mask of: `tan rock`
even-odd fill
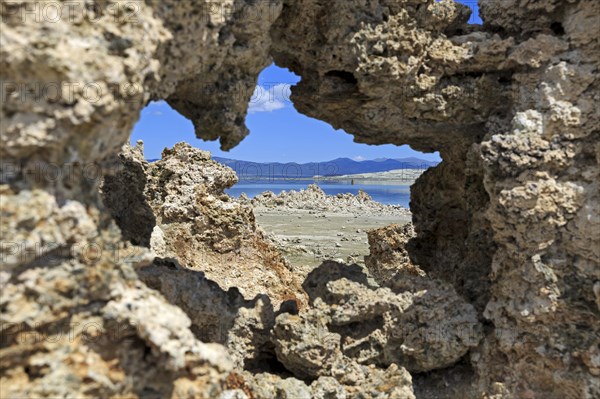
[[[414,349],[429,343],[418,338],[446,312],[469,307],[468,323],[488,319],[485,335],[477,349],[458,335],[389,369],[342,360],[330,374],[352,398],[378,386],[392,397],[410,397],[410,379],[402,367],[428,369],[454,363],[467,349],[475,385],[464,396],[497,398],[526,397],[594,398],[600,390],[598,371],[599,319],[596,307],[600,240],[598,73],[600,46],[596,33],[600,6],[598,0],[480,1],[481,27],[464,24],[468,11],[450,1],[418,0],[328,1],[172,1],[71,3],[80,9],[52,20],[38,11],[56,1],[4,1],[0,10],[2,95],[0,99],[0,148],[2,329],[1,397],[209,397],[250,395],[240,387],[226,388],[229,362],[213,362],[215,354],[226,352],[198,341],[193,320],[140,280],[136,272],[148,267],[155,254],[167,253],[185,266],[198,263],[224,287],[239,286],[245,301],[267,287],[274,303],[297,290],[290,272],[279,268],[278,253],[266,247],[243,205],[231,203],[215,191],[233,175],[215,166],[201,185],[187,183],[203,174],[197,169],[184,173],[179,151],[206,165],[208,155],[178,149],[156,168],[133,160],[124,181],[145,176],[148,170],[175,172],[173,180],[155,176],[130,190],[129,200],[144,198],[145,185],[170,180],[174,186],[152,190],[166,195],[142,210],[123,202],[108,212],[97,190],[104,176],[113,174],[114,161],[144,106],[149,100],[164,100],[194,122],[198,137],[221,140],[222,148],[232,148],[248,133],[243,121],[259,72],[273,60],[303,78],[291,93],[298,111],[344,129],[360,143],[409,145],[418,150],[440,152],[444,162],[423,174],[412,189],[414,239],[398,250],[436,282],[420,299],[425,325],[415,333]],[[140,328],[118,339],[79,327],[68,341],[57,339],[64,321],[113,329],[120,323],[140,322]],[[236,265],[223,275],[223,260],[210,257],[239,247],[259,249],[248,258],[265,257],[238,272]],[[332,285],[340,298],[382,289],[352,280]],[[241,358],[261,347],[266,353],[264,332],[240,338]],[[307,394],[302,383],[294,379],[269,392]],[[260,306],[245,311],[250,324],[264,331]],[[343,392],[330,379],[315,392]],[[366,316],[374,309],[358,301],[353,314]],[[154,230],[157,223],[163,232],[165,248]],[[130,243],[155,248],[154,254]],[[135,210],[128,224],[123,216]],[[251,269],[252,282],[243,276]]]
[[[107,177],[102,189],[104,202],[126,236],[134,242],[149,246],[153,245],[152,250],[164,259],[173,258],[186,268],[199,271],[226,291],[233,288],[239,291],[245,299],[249,300],[266,293],[277,307],[284,301],[296,300],[299,307],[307,303],[298,280],[283,257],[257,226],[250,204],[239,202],[225,194],[224,190],[237,182],[237,176],[233,170],[212,160],[210,153],[198,150],[182,142],[170,150],[164,150],[162,159],[151,163],[144,160],[141,143],[136,148],[125,147],[120,157],[121,169],[113,176]]]

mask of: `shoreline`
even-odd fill
[[[326,195],[318,186],[312,185],[305,190],[293,191],[278,195],[271,192],[265,192],[251,200],[247,199],[252,205],[257,223],[262,228],[298,273],[304,276],[328,258],[352,264],[364,265],[364,257],[370,254],[367,238],[367,231],[388,226],[392,224],[403,224],[411,222],[412,215],[409,209],[396,205],[386,205],[374,200],[363,191],[357,195],[345,194],[336,196]]]
[[[244,183],[249,184],[263,182],[288,182],[309,181],[317,183],[322,182],[350,183],[353,181],[362,184],[371,184],[375,185],[384,182],[388,185],[396,185],[401,186],[412,185],[428,169],[401,169],[382,172],[365,173],[331,176],[318,175],[302,177],[289,177],[257,176],[254,178],[246,177],[238,175],[238,183]]]
[[[383,172],[365,173],[345,175],[335,176],[314,176],[315,181],[346,181],[351,180],[364,182],[363,181],[379,182],[383,181],[388,182],[400,182],[411,185],[428,169],[398,169],[400,170],[395,170]]]
[[[410,186],[415,183],[416,180],[400,180],[384,178],[365,178],[361,177],[349,178],[340,176],[338,177],[316,178],[281,178],[259,179],[240,179],[237,184],[255,184],[272,182],[270,183],[301,182],[311,182],[315,183],[324,182],[341,183],[348,182],[349,185],[352,180],[358,183],[368,185],[378,185],[385,181],[385,185],[402,186]]]
[[[361,216],[338,212],[320,212],[301,209],[281,209],[256,206],[254,212],[258,226],[264,230],[290,263],[296,272],[304,276],[322,263],[325,259],[342,261],[351,264],[355,263],[364,266],[364,257],[370,254],[367,238],[367,231],[388,226],[392,224],[405,224],[411,222],[411,215],[399,216],[390,215],[368,216]]]

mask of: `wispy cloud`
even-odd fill
[[[272,112],[286,107],[286,104],[290,102],[289,98],[290,94],[290,85],[286,84],[279,84],[275,85],[257,85],[253,95],[249,103],[249,108],[248,112],[252,114],[260,112]]]
[[[366,158],[362,156],[358,155],[360,156],[356,156],[352,158],[355,161],[360,162],[366,160]]]
[[[169,107],[166,101],[162,100],[160,101],[152,101],[147,105],[147,109],[151,116],[160,116],[164,115],[164,111],[166,111]]]

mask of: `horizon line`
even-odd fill
[[[255,163],[279,163],[283,164],[290,163],[300,164],[317,163],[327,163],[341,159],[346,159],[355,162],[359,163],[380,160],[384,161],[387,160],[392,160],[397,161],[403,159],[408,159],[412,158],[427,163],[434,163],[438,164],[442,162],[442,160],[428,160],[421,158],[413,156],[394,158],[381,157],[370,159],[356,160],[350,157],[339,157],[332,159],[320,161],[258,161],[241,159],[231,158],[220,156],[214,156],[211,152],[211,159],[215,160],[215,158],[227,159],[229,160],[242,162]],[[160,160],[163,158],[145,158],[147,162]]]

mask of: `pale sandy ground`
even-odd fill
[[[274,233],[286,257],[293,266],[307,272],[319,265],[326,259],[340,259],[346,262],[364,264],[364,256],[369,254],[366,231],[370,229],[382,227],[395,223],[400,224],[410,222],[410,216],[402,216],[356,215],[345,213],[337,213],[305,210],[301,209],[273,209],[262,207],[255,207],[254,211],[259,226],[268,233]]]
[[[345,181],[354,180],[363,184],[380,184],[385,183],[389,184],[392,183],[412,185],[421,175],[428,168],[423,168],[421,169],[402,169],[383,172],[366,173],[358,174],[335,176],[319,176],[317,180],[322,181]]]

